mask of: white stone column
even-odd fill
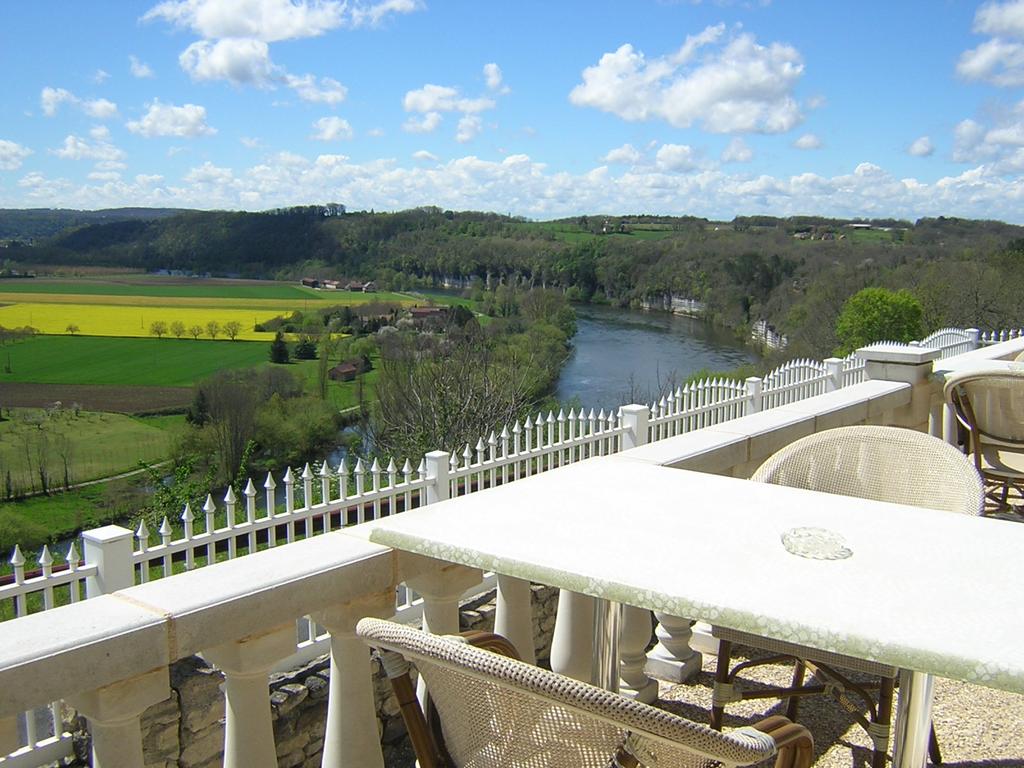
[[[648,438],[650,411],[647,405],[632,404],[621,407],[622,425],[626,430],[622,433],[622,451],[628,450],[648,443]]]
[[[559,594],[555,626],[551,650],[551,667],[555,672],[586,682],[591,682],[593,649],[593,638],[595,600],[591,597],[566,590],[560,590]]]
[[[937,387],[931,380],[933,362],[941,356],[941,350],[917,346],[909,346],[880,343],[860,348],[856,352],[859,357],[865,360],[865,375],[867,379],[909,383],[912,388],[912,398],[909,404],[895,410],[886,421],[898,426],[903,426],[922,431],[935,429],[935,419],[932,413],[932,406]]]
[[[622,618],[619,638],[620,672],[619,692],[645,703],[651,703],[658,697],[658,684],[645,673],[646,655],[646,647],[651,637],[652,629],[652,614],[649,610],[623,605],[622,610]]]
[[[136,677],[67,698],[67,703],[87,718],[92,742],[92,768],[143,768],[144,764],[140,723],[140,716],[147,708],[168,698],[170,694],[168,668],[162,667]]]
[[[225,680],[225,721],[224,768],[276,768],[277,763],[269,695],[269,673],[274,664],[295,651],[296,636],[294,623],[286,623],[263,634],[229,642],[202,652],[203,657],[214,664],[223,672]]]
[[[134,586],[133,549],[133,531],[115,524],[83,532],[84,556],[86,564],[97,566],[97,574],[86,579],[86,596],[90,598]]]
[[[760,377],[749,377],[745,380],[746,398],[744,402],[744,415],[750,415],[762,411],[762,396],[763,382]]]
[[[522,660],[532,664],[536,663],[533,628],[531,586],[529,581],[508,576],[498,575],[495,620],[495,632],[507,638],[516,648]]]
[[[17,716],[6,717],[0,718],[0,757],[4,757],[20,748],[20,742],[18,735]]]
[[[424,458],[425,476],[428,482],[424,490],[424,500],[427,505],[440,501],[447,500],[450,496],[449,464],[450,460],[450,454],[443,451],[433,451],[426,454]]]
[[[827,378],[825,384],[826,392],[834,391],[843,388],[843,361],[841,358],[831,357],[823,361],[826,367],[827,373]]]
[[[356,602],[333,607],[316,614],[314,619],[329,631],[331,636],[331,658],[329,695],[322,761],[323,768],[384,768],[376,710],[369,648],[355,633],[356,623],[365,616],[386,618],[394,614],[394,593],[390,590],[379,595],[370,596]]]
[[[690,679],[701,670],[702,655],[691,647],[693,620],[674,616],[656,611],[655,616],[658,622],[655,632],[659,643],[648,653],[646,671],[651,677],[680,684]]]

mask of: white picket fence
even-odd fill
[[[400,470],[392,459],[385,467],[358,459],[350,469],[345,459],[333,470],[325,460],[316,471],[308,464],[299,472],[288,468],[279,483],[268,473],[260,492],[250,478],[239,499],[230,487],[219,506],[209,494],[201,510],[183,509],[180,538],[166,517],[154,534],[143,520],[137,528],[131,562],[135,584],[167,576],[177,570],[190,569],[418,507],[431,501],[467,494],[593,457],[622,451],[627,428],[620,409],[599,412],[576,410],[529,417],[451,453],[437,452],[426,455],[415,470],[407,460]],[[843,359],[790,361],[761,378],[753,377],[743,382],[721,378],[692,382],[650,404],[647,441],[664,439],[858,383],[864,379],[864,362],[853,355]],[[14,617],[91,597],[86,584],[98,574],[99,563],[83,562],[74,543],[58,566],[46,546],[40,555],[38,572],[28,574],[22,550],[16,546],[11,561],[14,579],[0,587],[0,618]],[[70,754],[70,741],[60,725],[59,706],[26,714],[23,725],[24,742],[39,748],[22,752],[10,766],[34,766]],[[944,357],[1024,335],[1022,329],[981,334],[977,331],[946,328],[914,344],[941,349]],[[307,617],[297,623],[295,655],[281,666],[299,663],[326,651],[326,633]],[[396,598],[396,617],[410,620],[422,610],[417,595],[401,589]],[[491,576],[482,587],[494,584]]]

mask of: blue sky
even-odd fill
[[[505,212],[540,219],[589,213],[663,213],[729,219],[736,215],[955,216],[1024,221],[1024,2],[701,2],[657,0],[570,2],[472,2],[468,0],[190,0],[5,3],[0,26],[0,65],[6,73],[0,101],[0,207],[68,207],[163,206],[250,210],[335,201],[354,209],[392,210],[421,205]]]

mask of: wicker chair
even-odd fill
[[[1019,371],[1002,369],[980,370],[950,375],[944,387],[945,402],[952,407],[957,419],[967,433],[966,451],[973,456],[976,467],[986,481],[986,496],[1001,510],[1008,509],[1008,496],[1011,488],[1015,490],[1018,498],[1024,498],[1024,367]]]
[[[396,694],[421,768],[632,768],[643,765],[671,768],[751,765],[777,754],[776,768],[803,768],[810,765],[814,745],[809,731],[781,717],[770,718],[755,726],[724,734],[644,704],[519,661],[511,645],[500,636],[478,632],[467,638],[440,637],[387,621],[365,618],[358,623],[357,633],[370,645],[378,649]],[[413,662],[426,683],[432,706],[436,706],[439,734],[428,728],[409,677],[409,662]]]
[[[954,447],[924,433],[894,427],[854,426],[823,431],[796,441],[774,454],[753,474],[752,480],[849,496],[976,515],[981,512],[984,499],[982,481],[966,456]],[[730,702],[753,698],[788,698],[787,717],[796,719],[799,696],[830,692],[856,717],[873,741],[872,767],[883,768],[888,750],[894,686],[898,668],[714,626],[712,633],[720,640],[713,702],[712,727],[721,728],[724,706]],[[791,659],[796,662],[792,684],[789,688],[764,687],[742,691],[735,681],[737,674],[752,667]],[[730,668],[733,644],[763,649],[774,655],[747,661]],[[837,669],[857,671],[878,680],[870,684],[855,683]],[[931,745],[933,763],[942,762],[933,734]],[[807,668],[818,678],[815,684],[803,684]],[[868,691],[878,688],[877,702]]]

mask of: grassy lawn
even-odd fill
[[[285,283],[268,282],[264,284],[234,283],[230,281],[196,280],[183,283],[178,280],[161,282],[159,277],[144,280],[136,276],[123,280],[112,279],[106,280],[85,279],[78,280],[18,279],[0,280],[0,293],[72,294],[102,296],[178,297],[209,298],[303,300],[324,298],[322,293],[302,286]]]
[[[8,481],[13,494],[42,489],[39,467],[45,468],[50,489],[64,485],[66,466],[69,483],[77,483],[136,469],[138,461],[157,462],[165,458],[173,445],[177,426],[183,423],[184,416],[166,416],[155,419],[131,417],[121,414],[81,411],[77,415],[69,408],[50,412],[40,409],[16,409],[4,410],[5,420],[0,423],[0,483],[6,493]]]
[[[0,347],[0,382],[165,386],[188,386],[222,369],[254,366],[268,361],[269,345],[264,343],[174,339],[54,336],[37,336]],[[9,360],[11,373],[5,372]]]

